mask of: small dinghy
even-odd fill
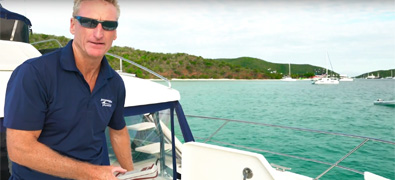
[[[395,106],[395,100],[392,100],[386,101],[382,99],[377,99],[379,100],[374,101],[374,105],[378,105],[391,106]]]

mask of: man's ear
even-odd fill
[[[75,23],[75,18],[71,18],[70,21],[70,33],[74,35],[75,33],[75,25],[76,21]]]

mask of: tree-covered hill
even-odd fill
[[[357,78],[365,78],[369,75],[373,75],[379,78],[395,77],[395,69],[390,69],[388,70],[382,70],[374,71],[362,74],[358,76],[355,77]]]
[[[233,59],[206,59],[200,56],[191,55],[183,53],[169,54],[171,53],[157,53],[126,47],[113,46],[109,51],[111,53],[133,61],[152,70],[165,77],[170,79],[174,78],[187,79],[207,79],[211,78],[216,79],[224,78],[233,79],[279,79],[288,74],[288,64],[277,64],[254,58],[244,57]],[[59,48],[59,45],[54,41],[43,43],[35,44],[33,43],[37,42],[52,39],[57,39],[63,47],[71,40],[63,36],[57,36],[42,34],[32,34],[30,37],[30,41],[38,49],[45,53],[55,48]],[[303,77],[310,77],[323,72],[324,68],[308,65],[291,64],[292,77],[296,78]],[[155,78],[154,76],[126,62],[123,62],[122,66],[123,72],[134,73],[137,77],[146,78]],[[113,57],[107,56],[110,64],[114,69],[119,70],[119,60]]]
[[[183,79],[188,78],[195,79],[199,78],[204,79],[212,78],[247,79],[266,79],[271,78],[263,72],[257,71],[239,66],[230,64],[229,63],[205,59],[199,56],[190,55],[183,53],[169,54],[171,53],[155,53],[136,49],[129,47],[124,47],[114,46],[108,51],[111,53],[133,61],[154,71],[161,75],[170,79],[175,78],[179,78]],[[47,52],[54,48],[58,48],[60,46],[54,41],[47,42],[43,43],[35,44],[33,43],[52,39],[57,39],[63,47],[71,40],[63,36],[57,36],[42,34],[34,34],[30,36],[30,41],[35,47],[43,52]],[[133,73],[142,78],[155,78],[154,76],[124,61],[122,65],[124,72]],[[114,69],[119,70],[119,60],[110,56],[107,56],[110,64]]]
[[[234,65],[238,65],[247,68],[259,71],[264,72],[267,74],[272,74],[272,76],[276,78],[280,78],[284,75],[288,75],[289,73],[289,64],[285,64],[275,63],[270,62],[255,58],[247,57],[239,57],[241,58],[229,59],[217,59],[215,60],[226,62]],[[294,78],[306,78],[314,76],[316,74],[322,74],[326,73],[326,69],[322,68],[323,67],[314,66],[306,64],[291,64],[291,76]],[[328,70],[329,74],[332,74],[332,71]],[[337,75],[337,73],[333,74]]]

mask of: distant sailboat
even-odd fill
[[[326,68],[326,75],[323,77],[317,80],[313,81],[312,85],[313,84],[320,85],[326,85],[339,84],[339,80],[336,78],[329,77],[328,72],[328,68]],[[327,59],[330,63],[329,55],[327,51]],[[332,67],[332,71],[333,73],[333,69]]]
[[[391,69],[390,73],[391,71],[391,76],[386,77],[386,79],[395,79],[395,77],[393,77],[393,73]]]
[[[281,80],[284,81],[296,81],[296,79],[293,79],[291,76],[291,67],[289,62],[289,75],[282,78]]]

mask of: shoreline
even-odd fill
[[[169,81],[284,81],[280,79],[228,79],[224,78],[218,79],[184,79],[172,78],[174,79],[169,79]],[[149,79],[147,80],[156,81],[164,81],[161,79]],[[312,79],[305,79],[299,80],[299,79],[295,81],[309,81]]]

